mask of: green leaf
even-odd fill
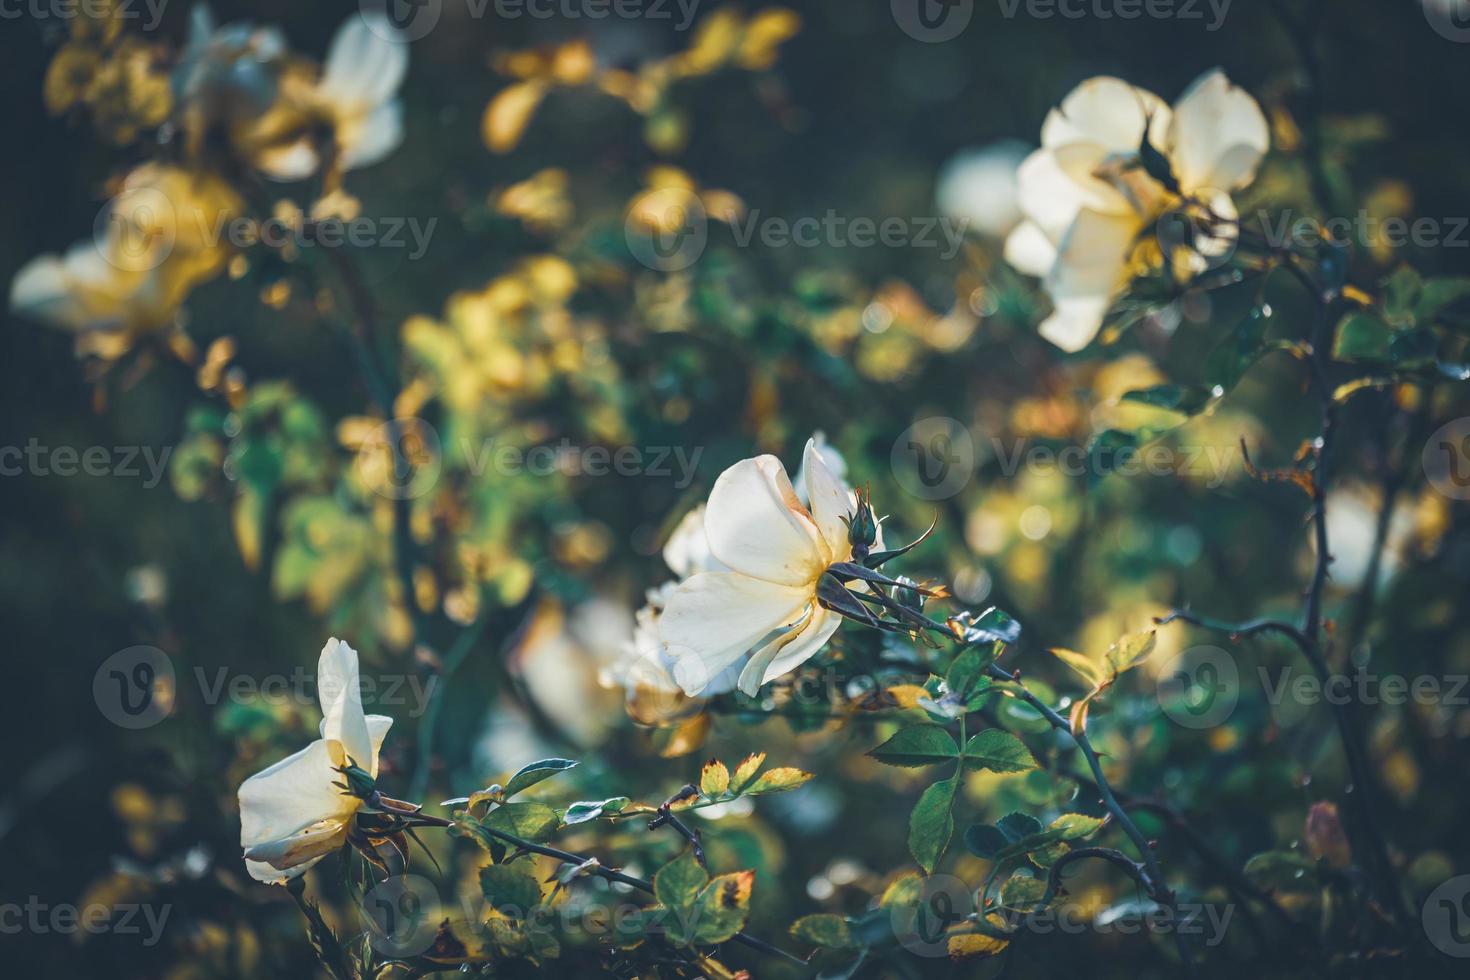
[[[1040,904],[1046,889],[1045,883],[1032,875],[1015,875],[1002,884],[1000,895],[1001,903],[1004,907],[1024,912],[1034,911]]]
[[[1036,760],[1022,742],[1012,734],[999,729],[989,729],[978,733],[969,738],[964,748],[965,759],[983,768],[999,773],[1011,773],[1022,772],[1037,768]]]
[[[1121,400],[1127,402],[1136,402],[1189,415],[1197,414],[1209,405],[1215,397],[1211,389],[1201,387],[1172,384],[1165,384],[1143,389],[1129,391],[1123,394]]]
[[[1433,332],[1427,329],[1412,329],[1401,332],[1394,336],[1390,346],[1389,357],[1395,365],[1403,367],[1423,366],[1437,360],[1439,341]]]
[[[958,785],[958,777],[938,781],[926,788],[910,815],[908,844],[911,854],[926,874],[933,874],[953,835],[953,823],[952,808]]]
[[[532,763],[524,767],[512,776],[504,787],[503,796],[508,799],[523,790],[559,773],[577,766],[578,762],[566,759],[553,758]]]
[[[1415,308],[1415,318],[1418,325],[1427,326],[1452,306],[1470,297],[1470,277],[1438,277],[1426,281]]]
[[[537,802],[513,802],[501,806],[489,812],[484,818],[485,825],[496,830],[534,842],[542,842],[551,839],[561,822],[555,810],[548,805]]]
[[[1383,311],[1390,323],[1397,327],[1409,327],[1415,324],[1415,312],[1422,288],[1422,279],[1414,269],[1407,265],[1402,265],[1383,282],[1384,295],[1383,300]]]
[[[963,841],[967,849],[976,856],[988,859],[994,859],[1013,842],[996,826],[984,824],[974,824],[964,832]]]
[[[986,667],[996,659],[992,644],[992,648],[971,647],[964,650],[953,661],[946,675],[946,684],[950,691],[962,698],[968,698],[977,683],[982,680]]]
[[[1315,863],[1306,855],[1295,851],[1277,850],[1258,854],[1249,859],[1244,868],[1244,874],[1256,886],[1269,891],[1296,893],[1315,891],[1319,886]]]
[[[698,862],[691,849],[687,849],[656,873],[654,879],[654,892],[659,903],[673,910],[685,911],[693,908],[702,890],[709,880],[708,875]]]
[[[855,948],[859,945],[844,917],[833,914],[813,914],[801,918],[792,924],[790,931],[793,938],[809,944],[831,949],[848,949]]]
[[[620,796],[598,801],[580,801],[570,804],[563,813],[562,824],[569,826],[593,820],[604,814],[614,814],[620,812],[630,801],[628,797]]]
[[[883,744],[867,753],[880,762],[889,765],[907,767],[920,767],[954,760],[960,753],[953,736],[941,726],[932,724],[919,724],[902,729]]]
[[[1333,351],[1333,358],[1345,361],[1387,361],[1393,334],[1387,324],[1370,312],[1358,311],[1346,315],[1337,325]]]
[[[1012,812],[1001,818],[997,823],[997,828],[1012,842],[1018,842],[1041,833],[1042,826],[1039,820],[1028,814],[1020,812]]]
[[[727,941],[743,928],[748,917],[755,873],[752,869],[716,876],[699,895],[693,939],[698,944],[715,944]]]
[[[541,902],[541,887],[534,877],[510,865],[497,864],[480,869],[479,880],[482,893],[493,908],[518,918],[524,918]]]
[[[1255,307],[1231,330],[1220,344],[1207,356],[1205,368],[1206,383],[1212,387],[1219,386],[1223,392],[1232,389],[1250,368],[1266,351],[1265,336],[1272,321],[1269,308]]]

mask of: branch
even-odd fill
[[[527,852],[553,858],[568,864],[587,867],[587,872],[613,882],[619,883],[655,896],[653,885],[646,880],[629,875],[599,862],[589,865],[590,856],[577,854],[547,845],[539,844],[487,826],[482,823],[481,827],[486,834]],[[731,940],[756,951],[805,967],[805,961],[771,944],[739,931]],[[455,826],[453,821],[419,812],[412,818],[427,825],[447,828]]]

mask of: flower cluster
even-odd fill
[[[1055,309],[1039,328],[1042,336],[1066,351],[1078,351],[1094,340],[1115,297],[1130,279],[1130,259],[1140,234],[1181,201],[1202,208],[1208,230],[1190,243],[1201,257],[1218,255],[1230,247],[1229,225],[1237,216],[1229,193],[1250,183],[1270,144],[1266,118],[1252,96],[1231,84],[1222,71],[1212,70],[1192,84],[1172,109],[1153,93],[1112,77],[1096,77],[1079,84],[1046,119],[1041,132],[1042,145],[1018,169],[1018,199],[1026,219],[1009,234],[1004,255],[1017,270],[1041,277]]]

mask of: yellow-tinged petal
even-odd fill
[[[241,843],[244,848],[267,844],[291,837],[326,820],[347,818],[359,807],[359,800],[344,794],[334,783],[342,778],[334,769],[345,762],[345,753],[339,742],[321,739],[246,780],[237,791],[241,813]]]
[[[697,574],[673,589],[658,624],[660,638],[673,662],[672,672],[680,687],[690,696],[698,695],[723,671],[769,633],[797,621],[812,599],[811,590],[769,582],[730,572]]]
[[[1269,147],[1269,126],[1257,102],[1248,93],[1232,84],[1218,67],[1203,75],[1190,86],[1177,102],[1167,140],[1169,158],[1182,189],[1188,193],[1204,190],[1230,191],[1249,184]]]

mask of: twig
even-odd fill
[[[590,856],[577,854],[547,845],[539,844],[482,824],[481,828],[486,834],[527,852],[553,858],[568,864],[587,867],[587,872],[613,882],[623,884],[651,895],[656,895],[653,885],[646,880],[629,875],[602,863],[588,864]],[[732,941],[767,955],[779,958],[805,967],[806,961],[771,944],[743,932],[737,932]],[[453,821],[418,812],[413,818],[428,825],[447,828],[455,826]]]

